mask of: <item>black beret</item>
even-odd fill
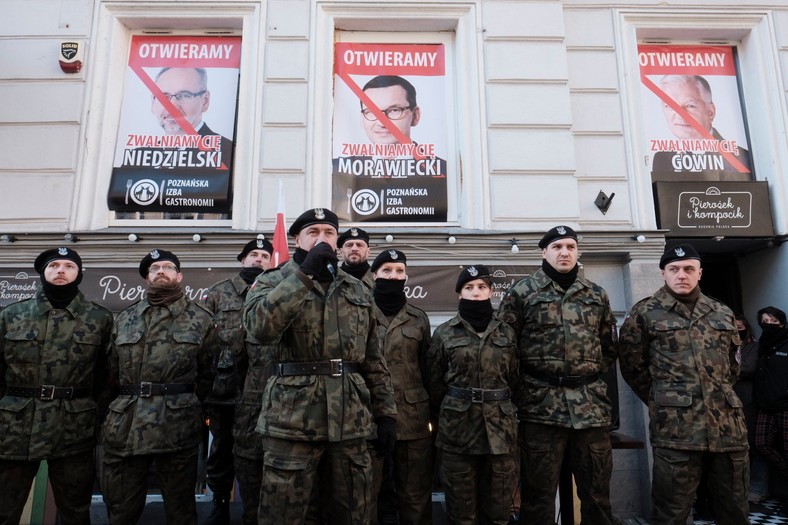
[[[550,244],[558,239],[567,238],[571,238],[577,241],[578,239],[576,232],[571,227],[560,225],[549,230],[538,243],[538,247],[541,249],[545,249]]]
[[[398,250],[390,249],[382,252],[377,256],[370,267],[370,271],[374,273],[384,264],[392,262],[395,263],[402,263],[407,265],[407,259],[405,254]]]
[[[772,306],[768,306],[758,311],[757,316],[758,325],[763,326],[761,322],[761,318],[763,314],[768,314],[772,316],[778,320],[782,325],[786,325],[786,313],[778,308]]]
[[[302,229],[308,226],[316,224],[328,224],[334,226],[334,228],[338,230],[339,223],[337,215],[330,210],[325,208],[313,208],[315,209],[310,209],[301,214],[292,224],[288,232],[290,236],[294,237],[298,235]]]
[[[700,261],[700,256],[694,247],[689,244],[682,244],[666,249],[660,260],[659,267],[660,269],[664,269],[667,264],[677,260],[694,259]]]
[[[490,283],[492,279],[489,271],[487,267],[483,265],[475,265],[467,267],[460,272],[455,289],[458,294],[466,283],[478,279],[485,279]]]
[[[274,250],[272,244],[266,239],[256,239],[247,243],[237,257],[238,261],[242,261],[251,251],[256,250],[262,250],[267,252],[272,255]]]
[[[147,278],[149,268],[154,262],[165,261],[169,261],[174,263],[178,271],[180,272],[180,263],[178,257],[171,252],[164,250],[154,249],[143,258],[139,266],[139,273],[143,278]]]
[[[79,268],[80,274],[82,271],[82,262],[80,256],[76,251],[66,247],[60,247],[58,248],[50,249],[43,252],[35,259],[34,266],[36,273],[43,274],[44,270],[51,261],[63,259],[73,261]]]
[[[362,239],[369,247],[369,234],[364,230],[360,228],[350,228],[339,236],[337,243],[337,247],[341,248],[347,240],[354,239]]]

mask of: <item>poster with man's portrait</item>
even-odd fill
[[[748,181],[753,179],[752,166],[741,99],[739,90],[734,48],[727,46],[682,46],[640,45],[638,49],[647,153],[650,157],[652,182],[669,181]]]
[[[340,42],[335,45],[335,68],[332,177],[332,208],[342,220],[352,222],[446,222],[448,207],[448,136],[446,113],[447,88],[445,73],[445,50],[443,44],[377,44]]]
[[[232,36],[158,36],[136,35],[132,38],[122,102],[120,121],[108,201],[109,208],[123,218],[123,212],[165,212],[164,217],[179,217],[185,212],[228,215],[231,210],[234,141],[241,44],[241,38]]]

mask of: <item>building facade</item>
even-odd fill
[[[541,264],[537,241],[552,225],[568,224],[580,232],[584,275],[606,287],[619,321],[634,302],[654,292],[662,283],[657,264],[665,244],[689,239],[704,256],[703,290],[753,318],[757,309],[770,304],[785,309],[788,218],[788,9],[784,2],[531,0],[379,1],[343,0],[5,0],[0,25],[0,242],[0,306],[33,293],[32,260],[42,249],[71,242],[85,261],[85,284],[92,297],[118,310],[139,298],[144,286],[134,270],[145,252],[158,247],[180,256],[191,295],[236,271],[235,253],[253,236],[273,234],[278,210],[291,219],[310,206],[332,208],[343,217],[342,227],[359,226],[370,231],[373,255],[389,247],[405,251],[415,272],[408,293],[439,324],[457,308],[451,287],[462,264],[483,263],[495,268],[498,292]],[[648,515],[649,448],[615,451],[614,510],[620,516]],[[408,77],[418,92],[418,104],[385,105],[365,83],[378,76]],[[620,431],[646,442],[644,407],[620,381]],[[207,69],[201,88],[168,87],[168,69]],[[699,93],[700,103],[687,103],[670,89],[682,82]],[[395,140],[376,142],[363,122],[380,123]],[[685,133],[670,126],[670,110],[684,118]],[[186,132],[192,139],[172,139],[168,124]],[[193,122],[183,104],[202,103]],[[183,113],[169,124],[162,114]]]

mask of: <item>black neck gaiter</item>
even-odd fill
[[[577,264],[569,272],[563,273],[559,272],[548,263],[546,259],[542,259],[542,268],[546,275],[549,277],[555,282],[565,291],[574,283],[577,277],[579,268]]]
[[[458,308],[460,316],[472,326],[476,332],[484,332],[492,319],[493,313],[492,303],[490,299],[484,300],[476,300],[460,299]]]
[[[770,353],[771,351],[788,337],[788,326],[784,326],[782,327],[776,324],[761,324],[762,333],[759,339],[759,353],[763,354]]]
[[[65,285],[55,285],[45,280],[42,275],[42,286],[44,294],[50,303],[55,308],[62,309],[66,307],[74,298],[79,293],[78,284],[79,279]]]
[[[252,284],[258,275],[259,276],[264,270],[259,267],[244,267],[239,273],[239,275],[246,284]]]
[[[364,276],[370,268],[369,262],[365,261],[363,263],[355,264],[342,263],[342,269],[349,274],[357,279],[362,280]]]
[[[406,298],[404,290],[406,280],[397,280],[379,278],[375,280],[375,285],[373,292],[375,303],[386,316],[394,315],[399,312],[406,303]]]

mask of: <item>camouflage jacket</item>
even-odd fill
[[[110,372],[117,385],[138,385],[142,382],[183,384],[195,384],[195,392],[151,396],[121,395],[112,401],[103,429],[103,443],[106,449],[119,456],[142,455],[177,451],[197,447],[201,438],[202,418],[201,400],[205,398],[212,384],[210,348],[215,344],[215,332],[210,314],[185,296],[166,307],[153,307],[146,298],[122,311],[117,318],[113,332],[110,360]]]
[[[34,297],[8,306],[0,314],[0,459],[30,461],[64,457],[89,450],[94,446],[97,427],[97,399],[107,385],[107,362],[113,318],[111,312],[85,298],[81,291],[64,310],[53,308],[40,289]],[[90,390],[93,396],[70,399],[55,399],[47,401],[35,398],[6,396],[6,387],[38,387],[42,385],[82,388]]]
[[[305,441],[339,441],[370,436],[373,417],[386,416],[397,417],[390,375],[381,354],[375,334],[372,293],[366,286],[340,269],[326,291],[298,270],[298,264],[292,259],[279,268],[268,271],[258,277],[248,295],[245,310],[245,326],[251,337],[278,345],[274,362],[311,362],[337,359],[361,364],[361,373],[347,373],[337,377],[323,375],[273,376],[266,384],[263,396],[263,405],[257,429],[266,436]]]
[[[649,406],[651,443],[656,447],[717,452],[747,449],[747,436],[742,406],[732,387],[738,373],[735,354],[739,341],[732,312],[722,303],[701,294],[692,312],[682,303],[669,294],[664,287],[652,296],[637,303],[624,321],[619,337],[621,373],[632,389]]]
[[[579,276],[566,292],[540,269],[533,274],[515,283],[503,298],[498,311],[498,317],[513,327],[518,335],[518,353],[520,362],[521,388],[516,402],[521,420],[530,422],[577,429],[610,426],[612,406],[607,394],[607,386],[602,378],[577,388],[555,386],[527,374],[529,369],[545,374],[567,376],[588,376],[604,373],[616,358],[615,335],[615,318],[612,314],[607,293],[599,285]]]
[[[376,333],[382,353],[391,374],[397,409],[397,439],[402,440],[410,440],[424,438],[430,435],[429,424],[430,416],[429,395],[426,389],[427,382],[426,357],[431,342],[430,325],[427,315],[418,308],[407,303],[390,321],[376,305],[374,309],[377,321]]]
[[[275,347],[264,346],[246,334],[243,324],[243,313],[244,303],[250,287],[238,274],[235,277],[220,282],[211,287],[204,299],[203,306],[214,315],[214,323],[217,330],[217,347],[212,350],[214,358],[214,373],[223,350],[233,356],[233,367],[237,374],[239,385],[237,396],[228,401],[236,405],[233,424],[234,446],[234,453],[248,459],[262,459],[262,437],[254,431],[260,411],[263,388],[266,380],[270,374],[270,359]],[[213,398],[213,390],[206,399],[206,403],[227,404],[227,400]],[[215,377],[214,386],[220,378]]]
[[[475,402],[448,395],[448,386],[493,390],[509,388],[513,392],[517,390],[518,376],[518,366],[515,331],[506,324],[494,317],[484,334],[480,335],[457,314],[455,317],[436,328],[427,358],[430,384],[430,401],[438,423],[436,446],[443,450],[465,454],[505,454],[514,452],[517,435],[517,418],[516,409],[511,399],[496,401]]]

